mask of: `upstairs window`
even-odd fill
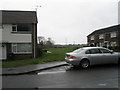
[[[17,26],[18,25],[14,24],[12,26],[12,32],[17,32]]]
[[[104,35],[102,34],[100,34],[99,37],[99,39],[104,39]]]
[[[17,24],[17,31],[32,31],[32,25],[30,24]]]
[[[13,24],[12,27],[12,32],[19,32],[32,31],[32,24]]]
[[[111,38],[117,37],[117,36],[116,32],[111,32],[110,35]]]
[[[92,37],[89,39],[94,40],[94,36],[90,36]]]

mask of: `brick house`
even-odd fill
[[[113,26],[101,29],[97,30],[96,30],[87,36],[87,41],[89,46],[97,46],[110,48],[115,49],[119,49],[120,51],[120,25],[117,25]]]
[[[1,12],[0,10],[2,17],[2,23],[0,25],[0,31],[2,34],[2,39],[0,41],[0,50],[2,54],[0,56],[0,60],[15,59],[21,59],[36,58],[37,52],[36,53],[37,43],[37,16],[35,11],[12,11],[2,10]]]

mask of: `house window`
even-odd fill
[[[12,52],[17,52],[17,44],[12,44]]]
[[[100,44],[100,47],[103,47],[104,45],[104,43],[102,41]]]
[[[103,33],[102,35],[101,33],[99,36],[99,39],[103,39],[104,37]]]
[[[12,32],[17,32],[17,26],[18,25],[14,24],[12,26]]]
[[[110,46],[117,46],[117,44],[118,43],[114,42],[109,43],[112,45]]]
[[[12,27],[12,32],[21,32],[28,31],[32,31],[32,24],[13,24]]]
[[[32,24],[17,24],[17,31],[32,31]]]
[[[99,44],[100,47],[103,47],[104,45],[103,41],[102,43],[101,41]]]
[[[117,36],[116,32],[111,32],[110,35],[111,38],[117,37]]]
[[[29,43],[16,43],[12,44],[12,52],[15,53],[31,53],[32,51],[32,45]]]
[[[94,40],[94,36],[91,36],[91,40]]]

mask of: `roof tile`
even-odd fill
[[[6,24],[13,23],[37,23],[37,16],[35,11],[2,11],[2,23]]]

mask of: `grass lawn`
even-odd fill
[[[17,60],[11,61],[13,60],[9,61],[4,61],[2,62],[2,66],[3,68],[14,67],[24,66],[28,65],[39,64],[50,62],[59,61],[64,61],[65,55],[65,53],[73,51],[74,48],[50,48],[48,49],[47,50],[53,53],[46,53],[42,56],[38,58],[34,59],[22,60]],[[1,66],[1,61],[0,64]]]

